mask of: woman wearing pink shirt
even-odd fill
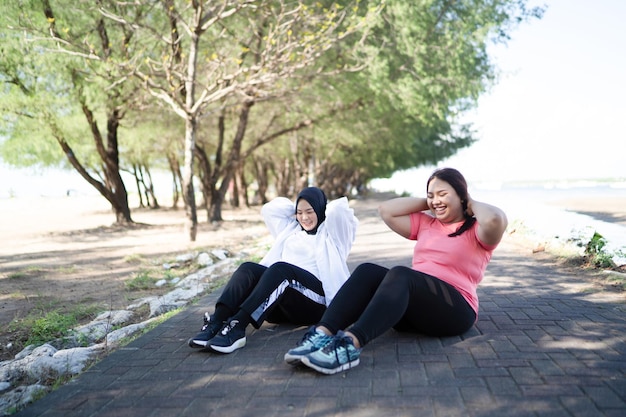
[[[439,337],[462,334],[471,328],[477,319],[478,301],[476,290],[494,250],[500,241],[507,226],[507,217],[501,209],[472,199],[469,195],[464,177],[456,169],[444,168],[434,172],[427,180],[427,198],[397,198],[382,203],[378,209],[382,219],[393,231],[406,238],[416,241],[411,269],[400,265],[390,269],[370,263],[359,265],[339,291],[317,325],[309,329],[298,346],[285,354],[285,361],[291,364],[301,363],[321,373],[333,374],[358,365],[361,349],[368,343],[391,328]]]

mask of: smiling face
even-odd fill
[[[427,203],[429,208],[436,218],[443,223],[451,223],[464,221],[464,214],[461,199],[453,187],[447,182],[435,177],[429,182],[427,190]]]
[[[308,232],[312,230],[317,226],[318,222],[318,217],[310,203],[303,198],[300,198],[298,202],[296,209],[296,218],[302,228]]]

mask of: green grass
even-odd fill
[[[38,345],[67,336],[72,328],[77,326],[80,320],[89,317],[93,317],[101,308],[95,305],[79,305],[70,311],[64,312],[54,303],[40,305],[25,317],[21,319],[15,319],[9,325],[9,331],[16,332],[23,335],[24,347],[32,344]]]
[[[160,278],[154,277],[152,271],[146,270],[141,270],[134,274],[133,278],[125,282],[125,287],[129,290],[133,291],[138,290],[145,290],[149,289],[154,288],[155,284]]]
[[[31,266],[27,267],[22,269],[22,270],[10,273],[6,276],[10,279],[20,279],[25,278],[33,274],[43,272],[45,271],[45,269],[40,267],[34,266]]]
[[[157,259],[148,259],[144,258],[140,255],[130,255],[125,258],[125,262],[136,264],[141,268],[129,279],[125,283],[126,290],[133,291],[149,290],[155,288],[155,283],[162,279],[169,281],[177,277],[185,277],[201,268],[194,262],[180,264],[175,258]],[[162,265],[167,263],[171,265],[179,263],[178,267],[170,269],[164,269]]]
[[[34,320],[30,329],[30,336],[26,343],[27,345],[34,344],[41,344],[67,335],[70,329],[76,326],[78,322],[76,318],[73,314],[62,314],[57,311],[53,311],[48,313],[43,317]]]

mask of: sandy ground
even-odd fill
[[[598,220],[607,222],[620,224],[626,227],[626,197],[618,196],[612,198],[605,197],[596,199],[592,198],[571,198],[552,201],[548,204],[567,210],[590,216]]]
[[[131,291],[124,286],[137,272],[148,269],[157,269],[165,262],[172,263],[177,255],[203,250],[224,249],[238,253],[247,250],[249,241],[264,243],[269,236],[259,214],[259,208],[223,211],[224,223],[208,224],[206,211],[199,211],[199,232],[195,242],[190,242],[184,230],[185,214],[182,209],[132,209],[132,217],[137,224],[129,228],[113,226],[115,218],[104,199],[92,197],[69,197],[65,198],[43,198],[0,200],[0,210],[2,242],[0,246],[0,352],[0,360],[11,358],[21,346],[15,343],[11,349],[6,346],[20,336],[11,330],[12,324],[30,314],[41,315],[54,310],[65,312],[72,311],[79,303],[101,311],[124,308],[134,300],[149,295],[163,293],[166,289]]]
[[[223,215],[225,221],[219,224],[208,224],[205,211],[199,211],[200,226],[196,242],[190,242],[184,232],[185,215],[182,209],[133,209],[132,214],[135,226],[129,228],[113,227],[114,217],[105,199],[96,197],[74,197],[52,198],[39,197],[0,200],[0,232],[2,236],[0,249],[0,360],[10,359],[22,347],[17,343],[6,347],[18,337],[11,324],[29,315],[39,315],[53,310],[70,311],[78,304],[94,306],[100,310],[124,308],[136,299],[165,290],[133,291],[126,289],[124,283],[147,264],[158,265],[172,261],[176,255],[193,251],[219,248],[239,253],[249,248],[251,243],[263,245],[270,240],[259,213],[260,207],[241,209],[225,209]],[[604,201],[579,199],[551,203],[569,210],[583,212],[596,218],[626,225],[626,199]],[[371,198],[351,201],[362,224],[378,221],[376,210],[379,199],[387,196],[377,195]],[[354,253],[354,262],[367,260],[369,248],[362,253]]]

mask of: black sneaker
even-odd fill
[[[202,328],[200,333],[199,333],[188,341],[188,345],[193,348],[205,348],[209,340],[211,339],[217,334],[224,324],[223,322],[218,322],[212,321],[207,311],[204,315],[204,324]]]
[[[237,326],[239,322],[238,320],[232,320],[223,326],[216,336],[211,339],[208,344],[212,350],[222,353],[231,353],[236,350],[245,346],[246,342],[245,330]]]

